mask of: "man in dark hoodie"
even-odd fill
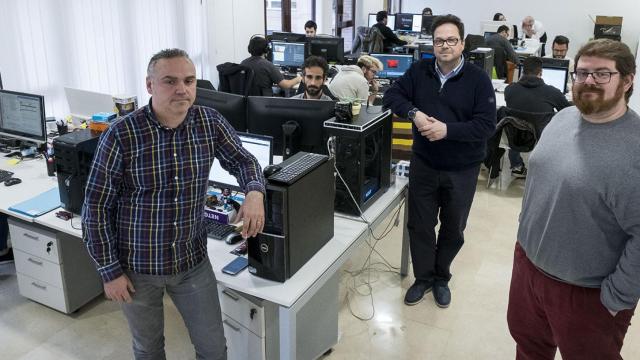
[[[406,305],[414,305],[421,301],[425,293],[433,290],[436,305],[443,308],[448,307],[451,300],[451,294],[448,284],[451,277],[450,266],[464,242],[464,231],[475,192],[480,165],[485,156],[487,139],[494,134],[496,113],[495,96],[491,81],[486,73],[476,65],[464,62],[464,26],[458,17],[446,14],[435,19],[432,27],[435,59],[425,59],[416,63],[385,92],[384,104],[396,114],[412,121],[413,140],[408,203],[408,229],[415,282],[407,291],[404,301]],[[441,223],[437,237],[435,231],[439,218]]]
[[[398,38],[394,32],[387,26],[388,17],[388,13],[385,11],[379,11],[376,15],[376,19],[377,23],[372,27],[377,27],[384,38],[383,42],[385,52],[390,52],[394,45],[399,46],[406,45],[407,42]]]
[[[506,87],[505,92],[505,99],[507,107],[516,110],[537,113],[550,113],[558,111],[566,107],[570,106],[570,104],[561,91],[550,85],[545,84],[542,78],[542,60],[537,57],[527,57],[523,63],[523,75],[519,81]],[[517,177],[525,177],[527,171],[519,152],[511,150],[509,150],[509,156],[512,174]]]

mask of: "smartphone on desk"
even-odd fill
[[[232,261],[228,264],[222,269],[222,272],[227,274],[234,275],[238,274],[248,266],[248,259],[245,257],[241,257],[239,256]]]

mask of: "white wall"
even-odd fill
[[[384,2],[383,0],[358,0],[356,4],[356,27],[361,26],[368,26],[368,13],[376,13],[379,11],[383,10]]]
[[[265,25],[264,20],[264,0],[208,0],[206,12],[207,16],[208,40],[209,50],[208,57],[209,71],[204,74],[217,88],[218,76],[216,66],[225,62],[233,62],[238,63],[250,56],[247,49],[250,38],[255,34],[264,34]]]

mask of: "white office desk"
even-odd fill
[[[520,47],[515,47],[514,50],[517,55],[523,57],[536,56],[540,56],[541,54],[541,50],[543,45],[542,43],[538,43],[538,44],[534,46]]]

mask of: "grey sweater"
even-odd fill
[[[640,117],[631,109],[619,119],[603,124],[593,124],[583,119],[576,107],[569,107],[558,113],[545,129],[541,138],[530,157],[530,166],[525,187],[518,238],[528,257],[539,268],[557,279],[579,286],[601,288],[601,301],[606,308],[615,311],[631,308],[636,305],[640,296]]]

